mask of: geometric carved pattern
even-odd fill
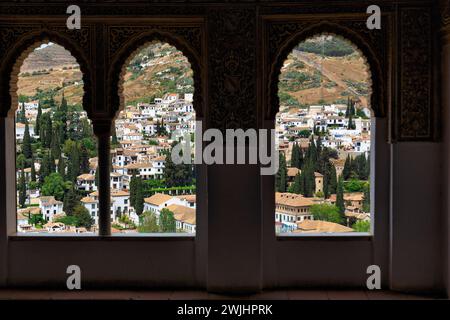
[[[257,84],[256,69],[256,31],[255,10],[247,9],[211,9],[208,27],[209,39],[208,52],[209,98],[210,126],[221,130],[238,128],[247,129],[256,127],[256,88]]]
[[[47,6],[45,1],[20,0],[16,5],[0,3],[0,14],[7,16],[22,15],[17,20],[7,19],[0,23],[0,115],[4,116],[11,106],[10,95],[10,77],[14,62],[21,57],[17,51],[35,43],[45,34],[58,41],[73,53],[82,68],[85,85],[85,106],[105,115],[105,111],[113,113],[119,105],[117,76],[120,72],[119,65],[144,36],[164,39],[173,44],[187,56],[194,71],[194,105],[198,115],[205,115],[208,126],[223,129],[256,127],[258,111],[263,110],[263,119],[273,119],[278,107],[277,86],[279,70],[284,59],[296,43],[315,33],[325,32],[338,34],[351,41],[362,51],[370,67],[372,82],[371,105],[377,116],[390,116],[391,139],[399,141],[423,141],[437,139],[437,126],[436,71],[433,67],[438,61],[433,53],[435,47],[434,36],[438,20],[432,11],[433,3],[425,1],[408,2],[401,0],[396,4],[384,1],[380,4],[383,17],[381,30],[367,30],[366,25],[365,3],[350,5],[344,3],[334,6],[334,1],[317,3],[310,1],[288,2],[279,6],[273,1],[248,1],[244,6],[225,1],[221,5],[207,6],[208,1],[169,0],[164,3],[157,1],[138,1],[113,0],[100,3],[85,1],[80,5],[84,17],[104,16],[116,17],[120,23],[111,25],[101,20],[82,20],[82,29],[73,31],[65,28],[66,2],[54,0]],[[450,38],[450,0],[441,0],[441,17],[443,28]],[[258,82],[257,73],[263,69],[260,101],[264,102],[263,109],[257,107]],[[191,17],[203,17],[207,23],[179,23],[177,16],[187,19]],[[133,17],[151,17],[155,21],[166,19],[164,23],[134,23]],[[106,103],[94,103],[95,94],[106,97]],[[208,112],[204,113],[204,95],[208,95]],[[104,80],[105,89],[93,88]],[[27,16],[41,16],[41,20],[31,19],[27,20]],[[103,61],[98,61],[103,49],[106,54]],[[258,47],[258,39],[263,39],[264,47]],[[263,66],[257,65],[261,56]],[[394,85],[395,90],[388,88],[388,84]],[[124,22],[130,25],[123,29]],[[54,18],[45,20],[46,15]]]
[[[400,62],[400,102],[397,110],[398,136],[398,140],[429,140],[433,138],[434,132],[433,128],[434,124],[433,102],[432,92],[433,88],[432,51],[433,44],[431,39],[432,32],[431,21],[432,17],[431,12],[422,8],[418,9],[401,9],[400,48],[398,58]]]

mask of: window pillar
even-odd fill
[[[110,216],[111,218],[110,209],[111,205],[110,188],[110,171],[111,167],[110,150],[111,122],[110,120],[103,120],[99,121],[94,121],[93,123],[95,135],[96,135],[98,144],[98,165],[97,170],[99,170],[99,183],[98,190],[99,210],[98,214],[99,236],[107,236],[111,235],[111,223]]]

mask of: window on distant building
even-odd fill
[[[193,141],[195,126],[195,113],[192,107],[194,88],[193,72],[190,63],[180,50],[166,43],[152,42],[140,48],[127,60],[123,70],[122,89],[123,107],[116,117],[111,140],[112,176],[119,180],[118,185],[111,185],[111,201],[113,220],[112,233],[151,233],[172,232],[195,233],[196,217],[196,191],[194,166],[186,164],[175,165],[170,158],[170,152],[174,145],[179,142],[181,137],[188,137],[189,141]],[[130,206],[124,211],[118,206],[128,203],[129,198]]]
[[[17,227],[18,232],[34,233],[59,232],[94,233],[96,229],[91,206],[87,207],[80,201],[90,189],[94,178],[93,172],[97,151],[96,141],[93,137],[92,126],[83,107],[83,82],[79,64],[69,51],[54,43],[46,42],[35,48],[23,62],[18,76],[17,93],[19,103],[16,112],[16,147]]]
[[[355,46],[343,38],[329,34],[321,34],[308,39],[298,44],[284,61],[279,78],[278,93],[280,104],[276,120],[276,129],[280,161],[280,168],[276,176],[275,213],[276,234],[292,233],[296,234],[370,232],[371,217],[370,206],[370,158],[372,113],[370,104],[371,84],[370,70],[365,58]]]

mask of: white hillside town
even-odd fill
[[[121,112],[115,123],[114,147],[111,151],[112,169],[110,176],[111,198],[111,222],[116,226],[131,224],[135,226],[139,225],[139,216],[130,201],[130,184],[133,177],[137,177],[144,181],[158,181],[164,177],[167,152],[176,138],[186,134],[195,134],[195,115],[192,105],[192,94],[186,94],[181,96],[177,94],[167,94],[160,98],[156,98],[154,104],[139,103],[134,106],[128,106],[125,111]],[[85,194],[80,201],[94,221],[92,230],[88,231],[83,228],[74,228],[55,221],[60,217],[65,215],[62,202],[57,200],[52,196],[42,196],[37,192],[31,190],[27,194],[26,203],[38,205],[32,214],[41,214],[45,221],[44,228],[38,229],[31,225],[26,217],[30,212],[29,208],[18,209],[18,229],[23,232],[81,232],[95,232],[98,227],[98,214],[99,210],[98,189],[96,177],[98,158],[89,158],[89,172],[81,174],[76,177],[76,188]],[[193,188],[161,188],[150,196],[144,199],[144,211],[153,212],[159,221],[162,208],[167,208],[174,214],[176,229],[180,232],[195,233],[195,187]],[[36,120],[31,113],[26,112],[27,122],[33,124]],[[134,229],[124,229],[122,230],[113,229],[114,232],[138,232]],[[30,180],[29,171],[25,169],[26,178]],[[26,106],[19,105],[18,113]],[[166,135],[156,135],[163,131]],[[81,117],[86,117],[86,113],[82,113]],[[39,167],[40,163],[35,163],[35,167]],[[40,174],[36,174],[38,180]]]
[[[281,69],[278,88],[279,108],[272,130],[226,130],[225,134],[216,128],[202,129],[202,121],[196,121],[194,106],[194,87],[193,72],[188,60],[179,50],[165,43],[151,43],[134,56],[126,67],[123,84],[124,108],[117,114],[112,129],[110,155],[110,216],[112,233],[196,233],[196,174],[194,164],[260,164],[261,175],[275,175],[275,210],[273,216],[276,233],[339,233],[371,231],[370,195],[370,173],[372,117],[370,106],[370,79],[365,59],[352,45],[329,35],[314,37],[299,44],[287,58]],[[18,92],[19,102],[16,113],[17,228],[19,232],[36,233],[96,233],[99,228],[99,179],[97,142],[89,119],[82,105],[83,84],[80,70],[75,60],[68,57],[65,65],[42,70],[20,70]],[[60,57],[65,49],[53,43],[38,50],[51,52],[58,49]],[[248,140],[248,157],[241,154]],[[46,54],[34,59],[49,59],[50,54]]]

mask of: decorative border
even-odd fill
[[[298,43],[314,35],[324,33],[329,33],[339,35],[352,42],[363,54],[367,60],[371,72],[372,86],[371,105],[376,117],[385,116],[386,112],[387,99],[384,93],[387,92],[384,77],[387,73],[387,59],[385,51],[387,45],[383,29],[370,32],[366,27],[366,20],[356,17],[349,19],[342,19],[330,17],[325,19],[306,19],[296,18],[295,21],[281,22],[280,16],[275,19],[268,17],[265,20],[265,38],[266,70],[267,70],[265,87],[268,94],[266,105],[264,107],[264,119],[274,119],[279,109],[278,86],[278,81],[281,68],[288,55]]]
[[[50,41],[61,45],[71,52],[79,64],[83,79],[84,87],[83,106],[91,117],[93,111],[92,104],[92,79],[91,66],[92,54],[91,56],[93,27],[89,25],[80,30],[68,30],[64,21],[63,23],[42,24],[38,23],[23,23],[19,24],[9,23],[4,23],[0,24],[0,59],[0,87],[1,97],[0,116],[6,116],[11,111],[16,109],[17,105],[17,79],[22,62],[35,47],[45,41]]]
[[[115,25],[106,27],[107,39],[107,63],[110,67],[108,71],[107,82],[108,83],[107,98],[108,112],[112,118],[123,108],[123,101],[121,80],[123,68],[127,61],[139,48],[152,41],[160,41],[168,43],[173,46],[182,51],[189,61],[193,70],[194,86],[194,98],[193,105],[196,112],[196,116],[203,117],[205,110],[203,92],[203,82],[204,64],[202,63],[203,51],[204,29],[202,24],[195,26],[190,25],[170,26],[163,24],[151,23],[144,26],[128,25]]]

